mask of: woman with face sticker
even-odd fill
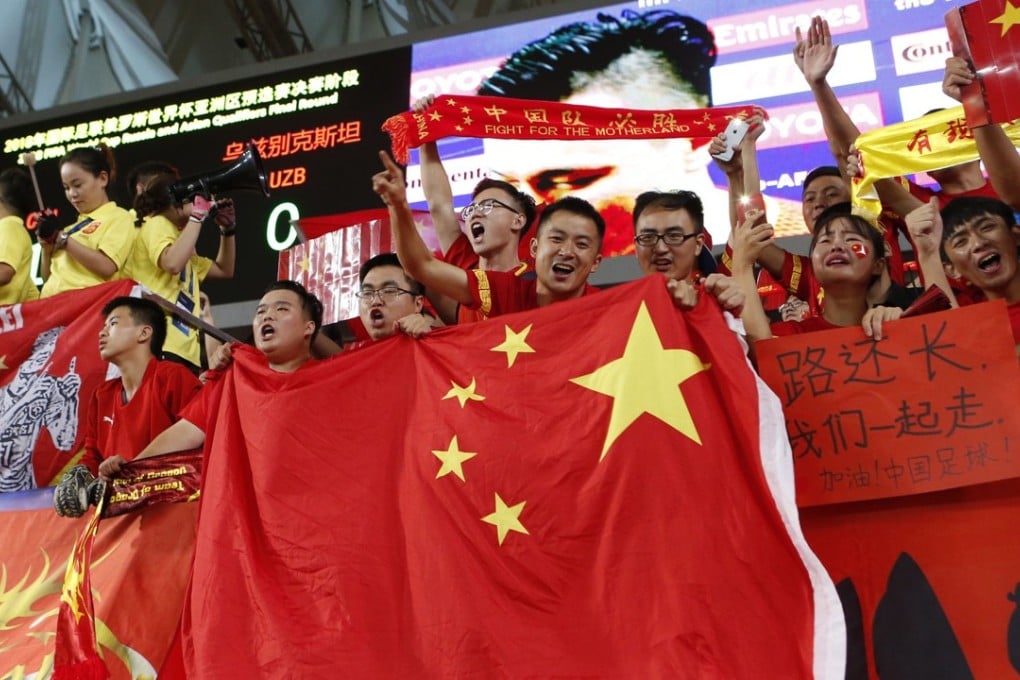
[[[65,195],[77,212],[75,222],[62,228],[37,226],[37,235],[42,246],[41,270],[45,282],[40,296],[47,297],[66,291],[83,288],[121,277],[121,270],[130,253],[135,235],[130,214],[118,206],[108,197],[107,188],[114,180],[115,166],[112,152],[104,143],[94,147],[82,147],[73,149],[61,159],[60,172]]]
[[[882,233],[860,216],[833,212],[820,217],[815,229],[810,248],[811,263],[824,295],[821,314],[798,321],[781,321],[770,325],[757,296],[753,273],[753,264],[760,250],[771,241],[773,230],[770,224],[753,225],[759,211],[749,211],[748,217],[734,233],[733,273],[749,295],[742,318],[750,340],[758,340],[780,336],[861,325],[867,336],[881,339],[883,322],[899,318],[903,310],[891,307],[870,307],[867,299],[869,288],[881,275],[887,264]]]

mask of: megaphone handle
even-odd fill
[[[35,163],[36,161],[34,153],[24,153],[22,159],[28,168],[31,180],[34,188],[35,194],[37,200],[38,210],[43,210],[45,206],[42,198],[40,188],[34,168]]]

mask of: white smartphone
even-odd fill
[[[736,149],[739,145],[748,131],[749,127],[748,123],[739,118],[734,118],[730,120],[724,133],[726,146],[726,150],[718,154],[713,154],[714,157],[722,161],[727,161],[731,160]]]

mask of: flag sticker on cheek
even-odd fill
[[[866,244],[862,243],[852,243],[850,247],[851,252],[859,259],[865,259],[868,254],[868,249]]]

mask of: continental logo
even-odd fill
[[[954,56],[945,26],[935,29],[901,35],[891,36],[890,41],[893,55],[895,72],[899,76],[934,71],[943,71],[947,57]]]

